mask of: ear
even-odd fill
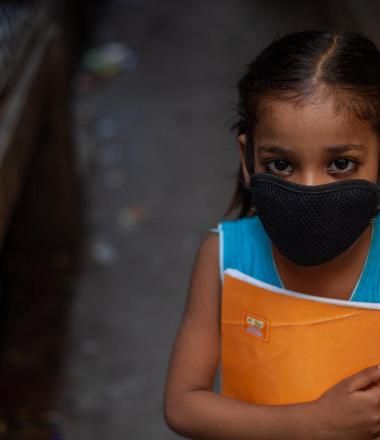
[[[238,141],[239,147],[240,159],[245,185],[248,187],[250,183],[250,178],[246,164],[245,155],[246,150],[247,146],[247,138],[245,134],[240,134],[237,139]]]

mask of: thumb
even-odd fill
[[[358,372],[347,378],[342,381],[348,388],[348,392],[352,393],[353,392],[365,389],[372,385],[376,385],[376,382],[380,381],[380,366],[372,366]]]

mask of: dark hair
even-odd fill
[[[374,43],[360,33],[348,31],[338,32],[316,31],[303,31],[289,34],[275,40],[266,48],[248,65],[245,73],[238,83],[239,101],[237,106],[238,120],[232,127],[238,135],[247,134],[247,148],[245,148],[245,157],[249,173],[252,174],[254,169],[252,133],[258,119],[259,109],[262,118],[262,103],[280,100],[301,104],[313,97],[316,90],[321,91],[324,99],[333,96],[336,114],[342,111],[361,120],[370,122],[376,132],[380,133],[380,53]],[[239,208],[238,218],[248,216],[251,206],[249,192],[244,182],[241,164],[237,176],[237,186],[225,216]]]

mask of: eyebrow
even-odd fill
[[[365,146],[361,144],[346,144],[338,145],[340,144],[336,145],[331,145],[327,146],[327,150],[330,152],[335,153],[343,153],[350,150],[354,150],[361,151],[366,150]]]
[[[361,144],[332,144],[334,145],[329,145],[325,147],[328,152],[337,154],[346,152],[352,150],[356,150],[361,151],[366,150],[365,146]],[[292,150],[285,147],[280,146],[276,145],[265,144],[257,147],[257,151],[260,153],[272,153],[276,154],[287,153],[292,153]]]
[[[287,149],[287,148],[275,145],[271,145],[265,144],[266,145],[261,145],[257,147],[258,154],[259,153],[265,153],[265,152],[277,154],[284,153],[291,153],[291,149]]]

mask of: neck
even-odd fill
[[[372,225],[371,224],[349,249],[329,262],[316,266],[305,267],[297,265],[285,257],[273,246],[273,256],[280,276],[284,284],[287,289],[314,295],[327,297],[347,299],[349,298],[362,271],[367,257],[371,240]]]

